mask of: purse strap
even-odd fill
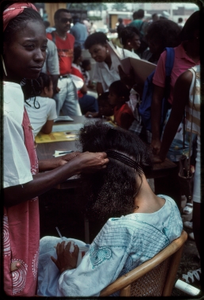
[[[190,157],[191,153],[192,139],[192,135],[193,119],[193,110],[195,98],[196,84],[196,73],[194,69],[192,67],[193,73],[192,71],[193,76],[192,81],[192,83],[194,79],[193,90],[193,100],[191,112],[192,112],[191,115],[192,119],[191,117],[191,130],[190,134],[189,147],[189,156],[188,163],[187,174],[188,172],[187,176],[189,177],[190,173]]]

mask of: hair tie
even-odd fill
[[[128,156],[121,153],[117,151],[113,150],[107,150],[106,152],[108,157],[112,158],[121,162],[127,165],[132,168],[137,169],[139,168],[142,169],[140,165],[137,162],[130,158]]]
[[[11,20],[23,12],[25,8],[31,8],[36,11],[38,12],[37,8],[31,3],[15,3],[11,5],[6,9],[4,10],[3,15],[3,30],[4,32],[7,26],[10,21]]]

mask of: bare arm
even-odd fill
[[[151,146],[154,154],[158,154],[160,149],[160,143],[161,145],[160,139],[160,135],[161,131],[160,124],[161,115],[162,101],[164,93],[164,88],[154,85],[154,89],[152,102],[151,109],[151,121],[152,135],[152,139]]]
[[[33,176],[33,180],[23,185],[14,186],[10,187],[4,189],[4,206],[13,206],[20,203],[28,200],[40,195],[45,192],[52,188],[58,184],[65,181],[72,176],[78,174],[82,172],[93,172],[101,169],[105,167],[109,160],[105,157],[107,157],[106,153],[97,153],[85,152],[77,155],[69,161],[63,165],[59,166],[52,170],[44,173],[40,173]],[[42,164],[41,167],[42,170]],[[18,197],[15,196],[18,195]]]
[[[188,103],[189,99],[189,92],[190,86],[192,79],[192,73],[189,71],[187,71],[182,74],[179,77],[176,82],[174,90],[174,95],[172,109],[169,119],[166,125],[161,145],[161,148],[159,154],[160,159],[163,161],[165,158],[170,146],[175,135],[178,127],[182,120],[183,114],[185,109],[185,105]]]
[[[41,129],[41,132],[45,134],[47,134],[51,133],[54,122],[54,120],[47,120],[46,122]]]

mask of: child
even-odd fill
[[[24,93],[25,97],[25,106],[28,113],[32,128],[35,136],[40,132],[47,134],[51,133],[54,121],[57,117],[56,107],[56,103],[54,99],[52,99],[53,93],[53,84],[50,76],[44,73],[40,73],[39,77],[35,80],[31,81],[27,81],[23,88]],[[34,93],[32,92],[34,89]]]
[[[87,113],[87,111],[96,112],[98,112],[98,104],[97,99],[93,96],[88,94],[87,86],[83,76],[82,71],[80,65],[82,60],[82,56],[81,55],[82,51],[80,46],[78,46],[74,48],[74,57],[72,65],[72,74],[82,79],[84,83],[84,84],[81,89],[78,90],[78,97],[81,110],[81,111],[83,115]]]
[[[104,92],[106,93],[102,93],[98,98],[98,103],[99,111],[94,113],[92,112],[87,112],[85,116],[89,118],[107,118],[105,119],[113,121],[113,109],[108,100],[108,98],[109,92]]]
[[[91,69],[91,63],[89,59],[84,59],[81,63],[82,74],[83,74],[86,85],[89,88],[94,89],[94,86],[91,81],[89,72]]]
[[[130,92],[128,88],[126,86],[121,80],[119,80],[112,83],[109,88],[109,97],[108,95],[110,105],[114,108],[114,122],[119,126],[123,128],[128,130],[132,123],[134,119],[133,113],[128,104]]]

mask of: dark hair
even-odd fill
[[[179,17],[178,20],[178,22],[183,22],[183,18]]]
[[[61,13],[66,12],[64,13],[69,13],[71,12],[67,9],[63,8],[59,9],[54,13],[54,20],[58,20],[60,17]]]
[[[134,35],[138,35],[140,38],[140,33],[138,29],[136,27],[132,26],[128,26],[124,28],[123,28],[120,33],[120,35],[121,41],[124,47],[129,39],[132,39],[136,36]]]
[[[161,50],[162,52],[165,47],[174,47],[178,46],[179,42],[179,35],[181,30],[177,23],[173,21],[166,19],[160,19],[150,24],[147,30],[146,39],[148,43],[148,39],[155,40],[156,42],[160,42],[161,46]]]
[[[195,38],[194,33],[195,35],[195,31],[198,31],[198,35],[199,34],[201,29],[200,18],[200,11],[197,11],[190,15],[190,16],[185,23],[185,24],[182,29],[180,33],[180,39],[181,41],[190,40]]]
[[[3,33],[3,38],[4,42],[11,42],[13,38],[13,36],[17,31],[21,30],[23,26],[25,26],[27,22],[31,20],[36,22],[37,21],[41,22],[44,27],[44,25],[43,20],[38,12],[31,8],[25,8],[22,13],[17,16],[10,21],[7,26],[4,32]]]
[[[74,47],[73,62],[76,63],[76,62],[80,56],[81,56],[82,52],[81,46],[77,46],[75,47]]]
[[[144,10],[143,9],[139,9],[137,12],[137,17],[140,19],[144,17]]]
[[[117,80],[117,81],[112,82],[109,88],[109,92],[110,90],[114,91],[115,94],[119,97],[124,97],[126,100],[127,102],[129,99],[130,91],[127,87],[121,80]]]
[[[37,79],[32,80],[26,79],[25,83],[22,87],[22,88],[24,95],[25,100],[30,99],[28,98],[39,96],[42,92],[45,87],[49,88],[50,84],[52,79],[51,78],[48,74],[44,73],[40,73],[40,74]]]
[[[87,151],[94,152],[106,152],[109,150],[113,150],[120,153],[133,160],[136,164],[135,168],[130,167],[125,163],[117,160],[108,156],[109,162],[106,168],[93,174],[81,174],[82,183],[81,188],[84,203],[88,203],[87,208],[93,212],[95,216],[100,218],[119,217],[133,212],[134,208],[134,200],[139,191],[142,181],[143,167],[151,164],[151,155],[147,147],[139,138],[139,137],[130,132],[119,127],[114,127],[108,124],[99,121],[97,123],[89,125],[85,125],[80,134],[80,141],[82,146],[83,152]],[[141,179],[136,181],[136,176]]]
[[[90,48],[94,45],[98,44],[103,45],[105,45],[109,40],[106,35],[102,32],[95,32],[88,36],[86,40],[85,41],[84,45],[85,49],[89,49]]]
[[[85,68],[91,64],[90,60],[89,59],[85,59],[81,62],[81,66],[85,71]]]

